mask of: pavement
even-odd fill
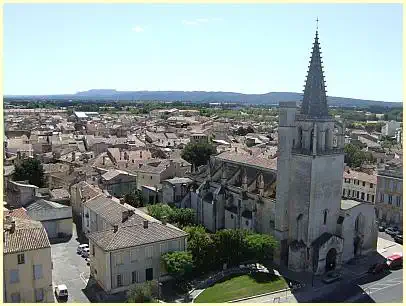
[[[72,237],[69,241],[60,243],[51,244],[51,248],[53,267],[52,274],[54,287],[60,284],[66,284],[69,293],[68,302],[90,302],[88,298],[82,290],[86,288],[90,273],[90,269],[85,259],[76,253],[77,246],[80,244],[77,240],[76,227],[72,222],[73,229],[73,233]]]
[[[377,261],[396,253],[403,253],[403,249],[402,245],[395,243],[393,239],[389,240],[389,235],[382,233],[386,235],[379,235],[377,245],[377,253],[357,259],[354,264],[344,264],[342,268],[343,281],[325,285],[319,277],[313,278],[313,285],[309,280],[309,276],[305,273],[295,273],[287,270],[279,269],[280,273],[287,278],[303,282],[307,286],[293,292],[288,291],[256,297],[242,301],[238,301],[238,303],[283,303],[312,302],[402,302],[403,298],[403,278],[402,269],[389,271],[387,273],[376,276],[365,273],[370,265]]]

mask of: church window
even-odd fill
[[[303,240],[302,236],[303,232],[303,216],[301,213],[297,218],[297,241]]]
[[[326,209],[324,212],[323,224],[325,225],[327,220],[327,215],[328,211]]]
[[[309,149],[312,153],[313,149],[313,141],[314,135],[314,131],[312,128],[310,135],[310,145]]]
[[[303,134],[302,129],[300,126],[298,129],[298,147],[301,148],[302,146],[302,140]]]
[[[307,248],[307,258],[309,261],[310,257],[310,248]]]
[[[391,204],[392,204],[392,195],[389,195],[388,198],[388,203]]]

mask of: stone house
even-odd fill
[[[377,178],[376,174],[370,174],[362,172],[351,170],[353,169],[348,169],[343,172],[343,182],[342,197],[345,198],[354,199],[371,203],[375,203],[375,194],[376,190]]]
[[[9,181],[7,185],[7,202],[9,206],[15,208],[19,208],[24,206],[30,203],[36,199],[37,190],[40,188],[36,186],[29,184],[25,182]]]
[[[122,197],[126,194],[130,193],[137,189],[137,179],[136,175],[120,170],[111,169],[102,175],[99,183],[102,189],[106,190],[112,195],[116,197]]]

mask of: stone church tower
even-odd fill
[[[344,167],[344,154],[343,150],[344,142],[343,127],[329,116],[320,47],[318,37],[318,32],[316,32],[301,108],[297,110],[296,103],[280,102],[279,126],[278,135],[279,150],[276,200],[275,235],[280,241],[280,252],[277,256],[282,264],[295,271],[316,271],[319,257],[318,246],[326,240],[335,239],[335,246],[334,262],[342,250],[342,239],[336,235],[337,218],[340,214],[341,202],[342,179]],[[333,136],[336,140],[333,146]]]

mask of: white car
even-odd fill
[[[63,298],[67,298],[68,296],[68,290],[66,285],[62,284],[55,287],[55,292],[56,296],[58,299]]]
[[[84,249],[89,247],[88,244],[82,244],[78,246],[77,249],[77,254],[82,254],[82,252]]]
[[[86,258],[90,257],[89,256],[90,249],[87,247],[83,249],[81,254],[82,256],[82,257]]]

